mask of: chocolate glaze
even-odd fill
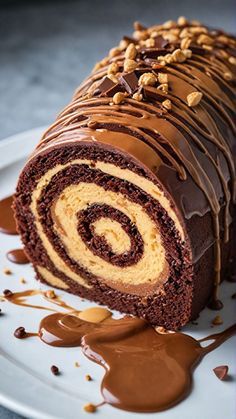
[[[108,317],[99,323],[93,323],[78,318],[79,310],[76,314],[70,313],[53,313],[43,318],[40,323],[38,335],[43,342],[51,346],[60,347],[68,347],[81,346],[83,352],[89,359],[104,367],[106,371],[101,384],[101,392],[105,403],[124,410],[139,412],[158,412],[169,408],[181,401],[190,393],[192,385],[192,375],[194,368],[204,356],[219,346],[226,340],[236,333],[236,324],[222,332],[197,340],[185,334],[172,332],[159,328],[154,329],[149,323],[142,319],[126,316],[118,320]],[[22,298],[36,294],[44,295],[43,292],[30,290],[23,293],[13,293],[9,301],[23,306],[27,305]],[[207,346],[202,347],[201,342],[213,341]],[[24,337],[34,336],[37,334],[25,332]],[[64,302],[64,307],[70,308]],[[43,308],[38,305],[34,308]],[[52,303],[57,301],[53,298]]]
[[[23,249],[16,249],[8,251],[6,255],[9,260],[14,263],[19,264],[28,264],[29,262],[29,260],[25,253]]]
[[[11,235],[15,235],[17,234],[16,223],[14,218],[13,209],[12,211],[13,196],[8,196],[0,201],[0,232]]]

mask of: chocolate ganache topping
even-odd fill
[[[221,305],[218,295],[219,284],[230,272],[233,262],[233,236],[232,223],[235,205],[235,151],[236,41],[234,37],[220,30],[210,29],[206,25],[180,17],[177,22],[172,21],[146,28],[136,22],[133,37],[125,37],[101,62],[97,63],[91,75],[80,85],[70,103],[46,132],[20,175],[14,205],[18,228],[30,259],[40,280],[127,313],[142,317],[154,324],[176,329],[195,317],[208,302],[211,308],[218,309]]]

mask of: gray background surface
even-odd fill
[[[95,63],[105,56],[108,50],[117,43],[124,34],[130,34],[132,30],[132,22],[138,20],[145,24],[153,24],[165,20],[174,19],[180,15],[201,20],[213,26],[225,28],[228,32],[236,32],[236,9],[235,0],[87,0],[43,1],[39,2],[5,1],[0,0],[0,139],[27,129],[49,124],[54,120],[57,113],[68,103],[73,91],[79,83],[88,73]],[[0,419],[19,419],[19,416],[0,407]]]

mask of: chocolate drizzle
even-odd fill
[[[218,57],[214,48],[210,52],[192,41],[192,56],[185,64],[173,63],[161,70],[168,74],[170,88],[167,94],[148,85],[144,90],[145,101],[139,102],[127,97],[123,104],[110,106],[110,98],[102,97],[91,97],[87,94],[95,84],[102,80],[99,88],[104,96],[104,89],[117,88],[106,76],[109,64],[113,62],[122,67],[124,60],[124,55],[122,51],[115,58],[106,61],[104,65],[87,79],[77,91],[70,105],[66,107],[52,127],[47,131],[38,147],[37,153],[50,146],[71,142],[71,138],[82,140],[86,139],[116,145],[122,149],[125,142],[130,141],[127,132],[139,143],[148,144],[159,157],[159,166],[154,172],[158,177],[161,166],[167,165],[175,170],[182,181],[190,179],[203,194],[202,203],[198,202],[198,214],[202,215],[211,210],[214,231],[215,251],[215,271],[213,299],[218,300],[218,288],[221,278],[221,243],[229,241],[229,227],[231,222],[230,207],[234,198],[234,186],[235,172],[232,149],[236,131],[235,124],[235,81],[225,81],[221,74],[234,70],[226,59]],[[137,76],[142,72],[153,71],[160,66],[154,56],[161,55],[161,51],[157,52],[161,45],[162,53],[173,50],[173,46],[158,35],[153,50],[143,46],[138,53],[138,68],[132,73],[120,73],[121,92],[123,86],[130,95],[137,89]],[[195,108],[189,108],[186,103],[186,95],[196,90],[204,95],[201,103]],[[160,104],[167,98],[172,101],[172,111],[166,112]],[[235,39],[228,36],[230,51],[235,55]],[[221,227],[219,217],[223,198],[224,216],[223,227]],[[185,209],[182,214],[188,219],[192,217],[192,212]],[[115,132],[123,133],[123,141],[117,139]],[[220,37],[218,31],[209,34],[214,38]],[[148,164],[144,153],[140,159],[144,164]],[[224,228],[224,236],[221,240],[221,228]],[[156,53],[149,60],[151,50]]]

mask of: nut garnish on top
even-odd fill
[[[220,31],[209,29],[197,20],[189,20],[181,15],[176,21],[170,20],[158,25],[147,28],[138,22],[134,22],[134,30],[133,37],[125,36],[120,42],[118,46],[111,49],[105,58],[95,65],[94,70],[98,76],[92,83],[90,97],[97,95],[98,89],[92,87],[102,79],[104,75],[114,83],[110,92],[100,92],[100,96],[109,96],[113,98],[110,104],[120,104],[126,96],[138,101],[148,100],[148,95],[144,94],[145,90],[150,91],[154,89],[144,89],[148,87],[154,87],[163,94],[174,93],[175,82],[167,82],[171,72],[171,68],[176,68],[181,71],[181,66],[187,65],[187,72],[189,72],[189,66],[195,66],[196,59],[199,55],[211,60],[220,59],[222,67],[222,79],[229,84],[234,78],[231,67],[236,65],[236,58],[233,51],[236,47],[236,42],[234,38]],[[197,91],[189,94],[186,99],[189,107],[197,106],[202,98],[202,93]],[[161,103],[165,109],[170,108],[171,103],[165,101]],[[206,75],[210,77],[206,70]]]

